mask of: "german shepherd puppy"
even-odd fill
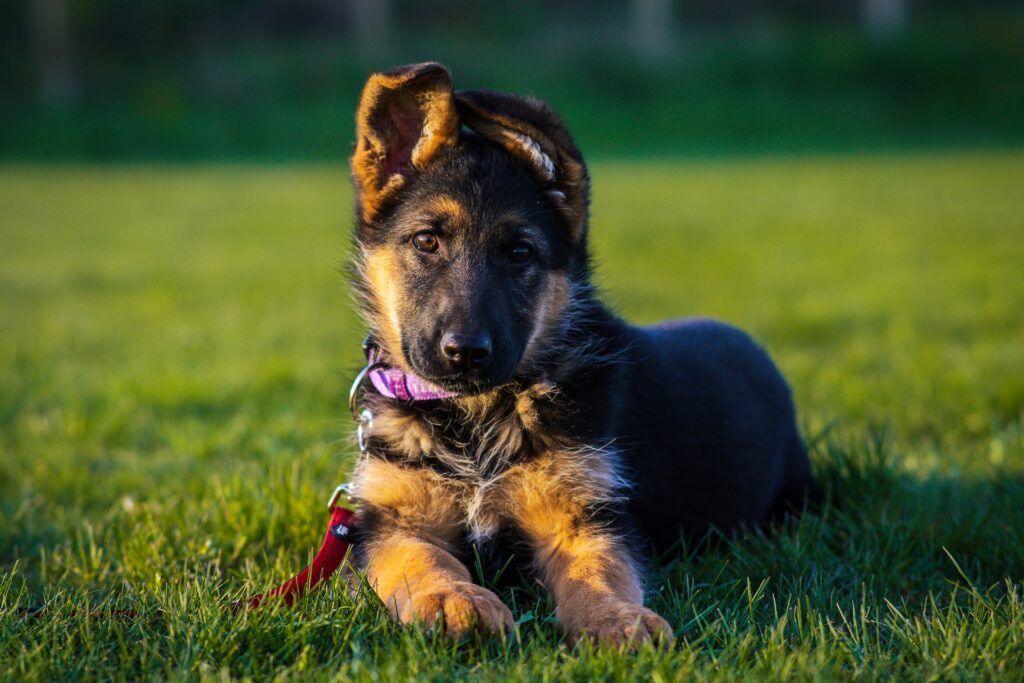
[[[504,635],[513,627],[513,615],[492,591],[474,583],[465,563],[494,549],[516,554],[552,596],[567,636],[614,645],[670,640],[673,627],[643,604],[642,568],[649,558],[682,538],[759,526],[778,510],[800,507],[813,482],[788,386],[765,352],[737,328],[702,318],[639,328],[622,321],[597,299],[587,249],[589,172],[567,129],[551,109],[535,99],[485,90],[454,91],[448,70],[428,62],[370,76],[358,105],[355,149],[351,162],[356,191],[355,286],[371,335],[371,358],[386,365],[391,378],[431,390],[401,394],[362,387],[364,449],[354,477],[354,498],[361,504],[355,562],[397,621],[438,625],[455,637],[474,630]]]

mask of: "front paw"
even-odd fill
[[[460,638],[474,631],[505,636],[511,633],[514,627],[514,620],[511,612],[492,591],[468,582],[457,582],[442,586],[433,586],[415,591],[403,605],[398,605],[397,616],[402,624],[418,623],[433,627],[440,625],[450,637]]]
[[[575,611],[571,614],[558,614],[566,628],[570,639],[576,641],[588,639],[601,646],[617,648],[625,646],[629,649],[635,649],[648,642],[664,645],[670,644],[673,639],[673,632],[667,621],[651,610],[640,605],[623,602],[596,602]]]

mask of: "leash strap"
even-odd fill
[[[242,607],[253,609],[257,608],[267,600],[273,598],[281,599],[288,607],[332,576],[344,561],[351,544],[349,537],[355,524],[355,514],[352,510],[334,505],[331,510],[331,518],[322,544],[311,563],[295,576],[267,593],[257,595],[245,601],[240,601],[233,604],[234,609]]]
[[[332,498],[330,522],[322,544],[311,563],[298,574],[284,583],[269,591],[244,600],[233,602],[230,607],[235,612],[245,609],[255,609],[271,599],[281,599],[289,608],[296,601],[328,579],[338,570],[345,558],[351,545],[350,535],[354,527],[356,516],[353,511],[333,504],[337,497],[337,492]],[[116,609],[99,612],[93,614],[113,620],[124,621],[133,621],[141,615],[133,609]],[[22,610],[20,616],[24,618],[35,619],[43,618],[48,611],[44,608]],[[158,610],[155,615],[161,615],[163,610]],[[78,616],[75,611],[70,616]]]

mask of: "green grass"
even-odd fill
[[[361,331],[338,273],[348,241],[351,196],[344,167],[0,167],[0,678],[13,681],[86,678],[422,680],[572,680],[972,678],[1013,680],[1024,673],[1024,153],[647,164],[596,163],[593,235],[607,297],[634,320],[694,314],[718,316],[751,330],[768,347],[794,385],[803,427],[825,486],[842,501],[771,536],[748,535],[697,560],[682,557],[654,575],[651,604],[676,627],[678,642],[670,652],[618,653],[571,649],[560,643],[550,603],[525,587],[512,593],[522,638],[516,643],[470,642],[460,646],[391,624],[378,601],[331,586],[291,611],[273,609],[235,615],[222,610],[233,599],[270,586],[301,566],[323,529],[325,496],[352,466],[353,446],[343,395],[358,364]],[[111,607],[140,609],[144,617],[122,622],[101,615]],[[22,618],[33,607],[47,608],[43,619]]]

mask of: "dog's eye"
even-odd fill
[[[420,251],[430,253],[436,252],[439,246],[439,241],[436,235],[431,232],[424,231],[414,235],[411,241],[414,247]]]
[[[533,248],[527,243],[523,242],[519,242],[514,245],[509,253],[508,258],[512,263],[521,264],[529,262],[533,256]]]

